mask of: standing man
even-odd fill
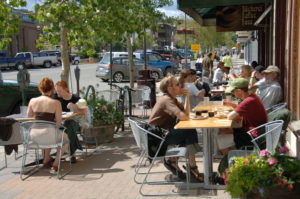
[[[212,53],[208,53],[207,55],[208,56],[204,58],[202,62],[202,77],[206,77],[210,79],[212,78],[212,73],[213,63],[211,59]]]
[[[280,70],[279,69],[277,66],[273,66],[271,64],[268,68],[261,72],[264,74],[265,80],[265,87],[257,90],[257,94],[260,98],[265,108],[266,109],[267,109],[274,105],[279,103],[282,99],[282,90],[281,86],[278,81],[279,81]]]
[[[234,67],[233,66],[233,62],[229,52],[227,50],[226,55],[227,56],[223,57],[222,62],[224,62],[224,66],[229,69],[227,70],[230,71],[230,68]]]

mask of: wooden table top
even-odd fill
[[[210,111],[212,110],[219,111],[217,110],[222,111],[230,111],[234,109],[231,107],[222,105],[222,101],[209,101],[207,104],[202,101],[192,110],[196,112],[197,111],[201,111],[205,110]]]
[[[206,128],[231,128],[232,124],[232,120],[225,119],[221,119],[212,117],[213,118],[202,119],[204,120],[196,120],[192,119],[185,121],[180,121],[180,122],[176,124],[175,129],[187,129]]]
[[[12,115],[9,117],[13,118],[18,121],[22,121],[20,122],[25,121],[34,120],[34,118],[30,118],[21,116],[16,114],[16,117],[12,117],[15,115]],[[69,119],[78,115],[80,115],[83,113],[79,112],[75,112],[77,113],[67,114],[63,114],[62,117],[63,120]]]
[[[206,128],[231,128],[232,124],[232,120],[228,120],[227,118],[207,117],[208,114],[203,113],[201,114],[205,116],[208,118],[199,120],[200,119],[192,119],[185,121],[181,121],[173,128],[178,129],[185,129]],[[192,110],[195,111],[200,111],[204,110],[213,111],[219,112],[218,111],[222,112],[226,111],[229,113],[230,110],[232,110],[232,107],[224,106],[222,105],[222,101],[210,101],[207,103],[201,102]],[[195,115],[191,113],[191,118]]]

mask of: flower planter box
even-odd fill
[[[96,138],[98,144],[104,143],[108,143],[113,141],[113,140],[115,125],[102,125],[100,126],[95,126],[92,128],[87,129],[85,133],[87,138],[87,141],[92,144],[95,144],[94,137]]]
[[[300,197],[300,184],[298,183],[296,183],[293,190],[289,190],[285,187],[286,188],[282,188],[279,186],[273,187],[268,190],[265,196],[265,197],[260,196],[260,194],[258,193],[252,193],[248,194],[246,198],[249,199],[299,199]]]

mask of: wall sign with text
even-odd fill
[[[218,32],[227,31],[231,31],[252,30],[257,30],[259,29],[266,24],[266,19],[265,19],[261,22],[259,26],[254,26],[255,21],[259,18],[268,6],[269,5],[263,4],[250,4],[246,5],[226,6],[217,6],[216,19],[216,29]]]

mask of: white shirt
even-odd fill
[[[199,97],[198,96],[201,91],[193,84],[195,83],[184,83],[184,88],[187,88],[189,92],[190,96],[190,108],[191,112],[192,110],[195,106],[197,106],[200,101]],[[182,99],[185,104],[185,95],[184,96],[183,94]]]
[[[217,82],[221,83],[223,80],[224,72],[220,69],[222,68],[217,68],[214,73],[213,79],[213,83],[217,83]]]
[[[262,88],[266,87],[266,85],[265,78],[262,79],[255,83],[257,85],[258,89],[264,89]]]
[[[269,84],[265,84],[267,85],[265,87],[261,89],[257,89],[257,94],[260,98],[264,105],[265,109],[267,109],[274,105],[279,103],[282,99],[282,89],[279,83],[280,82],[275,81]]]
[[[202,56],[200,59],[199,57],[196,61],[196,63],[202,63],[203,59]]]

